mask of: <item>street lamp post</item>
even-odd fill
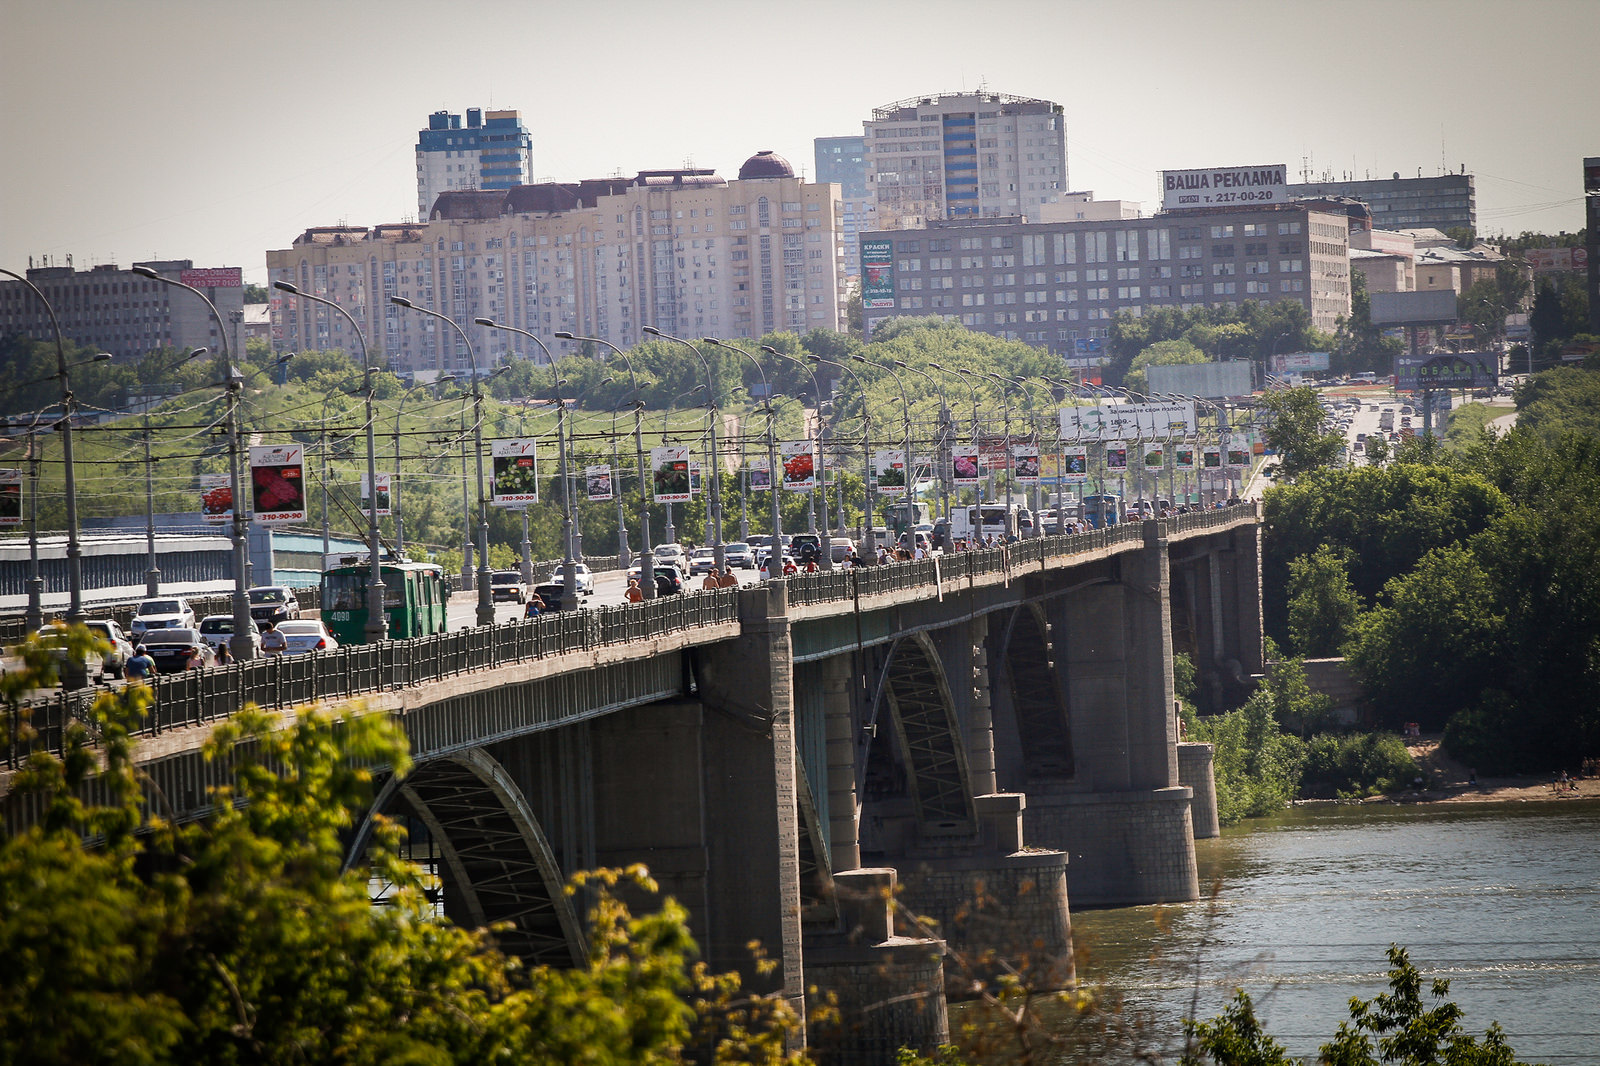
[[[775,357],[788,360],[796,364],[811,378],[816,405],[818,432],[817,450],[818,462],[816,477],[817,487],[813,494],[813,499],[817,505],[813,510],[813,520],[819,525],[821,532],[819,538],[820,570],[833,570],[832,548],[828,538],[825,449],[822,445],[821,433],[822,396],[819,381],[810,367],[800,360],[769,346],[763,346],[762,350]],[[820,506],[820,515],[816,510]]]
[[[641,548],[640,553],[640,586],[643,599],[654,599],[658,592],[654,568],[654,554],[651,542],[649,519],[649,486],[643,448],[642,423],[644,406],[634,365],[626,353],[611,342],[598,338],[580,337],[568,331],[559,331],[554,334],[559,339],[584,343],[602,344],[623,359],[629,370],[634,397],[634,428],[640,497]]]
[[[902,398],[903,416],[903,448],[905,489],[905,499],[908,505],[907,513],[908,519],[916,507],[915,472],[915,464],[912,449],[911,424],[909,399],[901,376],[891,367],[875,363],[860,355],[852,355],[850,360],[888,372],[894,378]],[[908,521],[908,527],[915,524]]]
[[[25,630],[30,633],[36,632],[43,626],[42,595],[44,583],[41,575],[38,542],[37,504],[38,484],[41,463],[40,446],[36,431],[39,416],[35,415],[27,433],[27,448],[29,491],[29,534],[30,576],[27,583],[27,605],[25,613]]]
[[[709,448],[711,456],[710,503],[714,564],[720,573],[727,569],[723,531],[723,518],[721,492],[722,456],[718,445],[717,426],[720,416],[715,394],[715,384],[708,361],[696,346],[688,340],[670,335],[651,325],[645,325],[641,328],[645,334],[688,347],[701,364],[706,378],[707,399],[711,414]]]
[[[161,574],[157,560],[153,502],[153,466],[151,450],[151,430],[149,414],[150,399],[146,395],[143,416],[143,444],[146,478],[146,528],[147,570],[146,595],[150,598],[158,597]],[[207,353],[208,348],[200,347],[192,350],[169,369],[173,369],[192,359]]]
[[[453,319],[439,312],[416,305],[408,299],[390,295],[390,302],[396,306],[413,310],[446,323],[455,331],[466,349],[473,390],[472,394],[474,419],[472,430],[475,455],[478,499],[478,541],[477,602],[476,621],[479,626],[493,625],[495,618],[491,594],[488,558],[488,526],[482,454],[482,392],[475,361],[475,354],[467,334]]]
[[[864,465],[863,476],[866,495],[864,524],[865,528],[863,540],[865,550],[861,557],[869,563],[877,563],[877,553],[873,517],[876,507],[876,494],[872,466],[871,429],[871,415],[864,388],[858,375],[845,363],[823,358],[817,355],[808,355],[809,360],[816,363],[826,363],[837,367],[849,375],[856,386],[862,402],[863,418],[863,436],[862,441]],[[842,516],[843,507],[841,502],[840,511]]]
[[[209,297],[198,289],[162,275],[148,266],[134,265],[131,271],[153,281],[191,292],[202,300],[217,323],[223,380],[226,390],[225,426],[230,460],[230,477],[233,502],[232,536],[234,555],[234,588],[232,594],[232,633],[229,642],[233,657],[240,662],[254,659],[257,648],[256,631],[250,615],[248,598],[249,566],[245,500],[241,475],[238,418],[238,396],[243,383],[232,365],[227,325]]]
[[[363,381],[368,493],[369,497],[368,528],[369,572],[367,594],[367,620],[364,626],[365,643],[376,643],[386,639],[388,630],[384,607],[384,586],[381,574],[381,548],[376,468],[375,419],[373,410],[376,367],[371,365],[364,333],[354,318],[343,306],[329,299],[302,292],[288,282],[276,281],[274,287],[291,295],[332,308],[344,317],[354,331],[361,349],[361,363],[363,367]]]
[[[761,364],[752,354],[730,343],[707,337],[702,339],[703,343],[732,350],[750,360],[757,370],[762,381],[765,393],[765,411],[767,418],[767,444],[769,469],[768,476],[771,499],[773,538],[768,555],[768,570],[770,580],[783,580],[782,567],[783,545],[780,500],[782,469],[777,460],[772,390]]]
[[[397,555],[403,554],[404,545],[403,532],[403,512],[404,494],[399,482],[402,463],[401,454],[400,429],[405,403],[413,392],[457,380],[454,375],[446,375],[436,379],[432,382],[414,386],[402,394],[396,414],[394,435],[395,467],[395,482],[392,503],[395,531],[395,550]]]
[[[939,396],[940,404],[936,450],[936,461],[939,467],[938,476],[941,492],[941,508],[946,529],[950,525],[949,474],[951,467],[951,457],[948,452],[950,421],[950,411],[944,389],[931,375],[900,360],[895,360],[893,365],[922,377],[931,384]]]
[[[624,568],[631,566],[631,552],[628,541],[628,531],[626,525],[626,514],[619,454],[617,444],[616,417],[622,405],[618,404],[611,409],[611,429],[609,438],[612,449],[611,466],[614,473],[615,481],[613,493],[617,508],[619,556],[619,563]]]

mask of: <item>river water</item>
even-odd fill
[[[1214,1017],[1239,986],[1251,994],[1265,1029],[1293,1054],[1311,1059],[1348,1016],[1348,1000],[1387,991],[1386,949],[1392,942],[1403,946],[1424,975],[1424,999],[1434,977],[1450,979],[1450,997],[1465,1010],[1463,1026],[1477,1036],[1498,1020],[1521,1062],[1600,1063],[1600,803],[1571,801],[1527,804],[1309,807],[1225,831],[1221,839],[1197,842],[1202,886],[1219,885],[1214,897],[1195,904],[1075,912],[1074,939],[1089,952],[1079,977],[1121,988],[1176,1044],[1183,1016]]]

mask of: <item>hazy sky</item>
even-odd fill
[[[415,213],[414,143],[432,110],[519,109],[533,137],[534,180],[569,180],[692,164],[733,176],[746,156],[770,147],[810,174],[814,136],[857,134],[872,108],[906,97],[981,87],[1065,104],[1070,185],[1155,210],[1160,169],[1286,162],[1292,175],[1379,177],[1466,169],[1475,175],[1480,233],[1581,228],[1581,157],[1600,154],[1600,0],[1012,0],[873,0],[521,2],[387,0],[0,0],[0,265],[20,271],[30,255],[74,256],[75,265],[186,257],[201,265],[242,265],[251,280],[264,281],[264,250],[285,247],[307,226],[399,221]]]

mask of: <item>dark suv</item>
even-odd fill
[[[793,536],[789,545],[789,553],[802,565],[810,563],[820,563],[822,550],[820,537],[816,534],[802,533]]]
[[[248,589],[251,619],[259,625],[269,622],[276,624],[283,621],[300,618],[300,607],[294,591],[286,586],[263,586]]]

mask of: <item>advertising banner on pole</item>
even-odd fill
[[[814,443],[808,440],[780,442],[780,456],[783,466],[783,486],[786,490],[807,492],[815,490],[815,472]]]
[[[686,502],[692,499],[689,450],[687,445],[667,445],[651,448],[651,460],[653,495],[657,503]]]
[[[1105,446],[1105,466],[1108,471],[1123,471],[1127,469],[1127,444],[1122,440],[1108,441]]]
[[[1251,451],[1248,435],[1235,433],[1228,436],[1226,446],[1226,466],[1231,469],[1240,469],[1248,467],[1250,463]]]
[[[974,443],[952,445],[953,483],[959,487],[973,487],[980,483],[982,475],[980,459],[980,446]]]
[[[702,474],[699,460],[691,456],[690,463],[690,490],[691,498],[702,493]]]
[[[2,468],[0,472],[0,527],[16,527],[22,524],[22,479],[23,471],[19,468]]]
[[[876,451],[874,458],[874,469],[878,492],[885,496],[905,496],[906,489],[905,453],[903,449],[886,449]]]
[[[1040,479],[1040,452],[1037,445],[1028,444],[1012,446],[1015,479],[1024,484],[1036,484]]]
[[[255,446],[249,447],[249,462],[251,474],[252,507],[255,521],[264,524],[303,522],[306,518],[306,501],[303,462],[304,456],[302,445]]]
[[[768,491],[771,487],[768,458],[764,456],[750,458],[747,463],[748,473],[748,488],[753,491]]]
[[[203,474],[198,476],[202,520],[208,524],[219,524],[230,523],[233,518],[233,497],[231,476],[227,474]]]
[[[585,467],[585,482],[588,500],[595,502],[608,501],[614,499],[612,468],[608,464]]]
[[[1143,448],[1143,469],[1147,472],[1159,472],[1165,468],[1165,452],[1164,445],[1160,443],[1146,444]]]
[[[377,490],[376,494],[377,512],[378,517],[390,516],[392,512],[392,478],[390,473],[376,473]],[[367,476],[364,472],[361,476],[361,511],[365,516],[371,512],[373,494],[370,490]]]
[[[1222,465],[1222,451],[1220,447],[1215,445],[1205,445],[1202,450],[1202,459],[1204,470],[1213,471],[1220,469]]]
[[[502,439],[491,442],[492,469],[491,490],[491,505],[498,507],[522,509],[538,501],[538,485],[536,441],[532,439]]]
[[[1063,476],[1065,484],[1083,484],[1087,482],[1088,476],[1088,456],[1087,449],[1079,447],[1065,449],[1064,455],[1065,465]]]
[[[1196,453],[1194,443],[1186,442],[1174,446],[1174,468],[1179,473],[1192,472],[1195,468]]]

